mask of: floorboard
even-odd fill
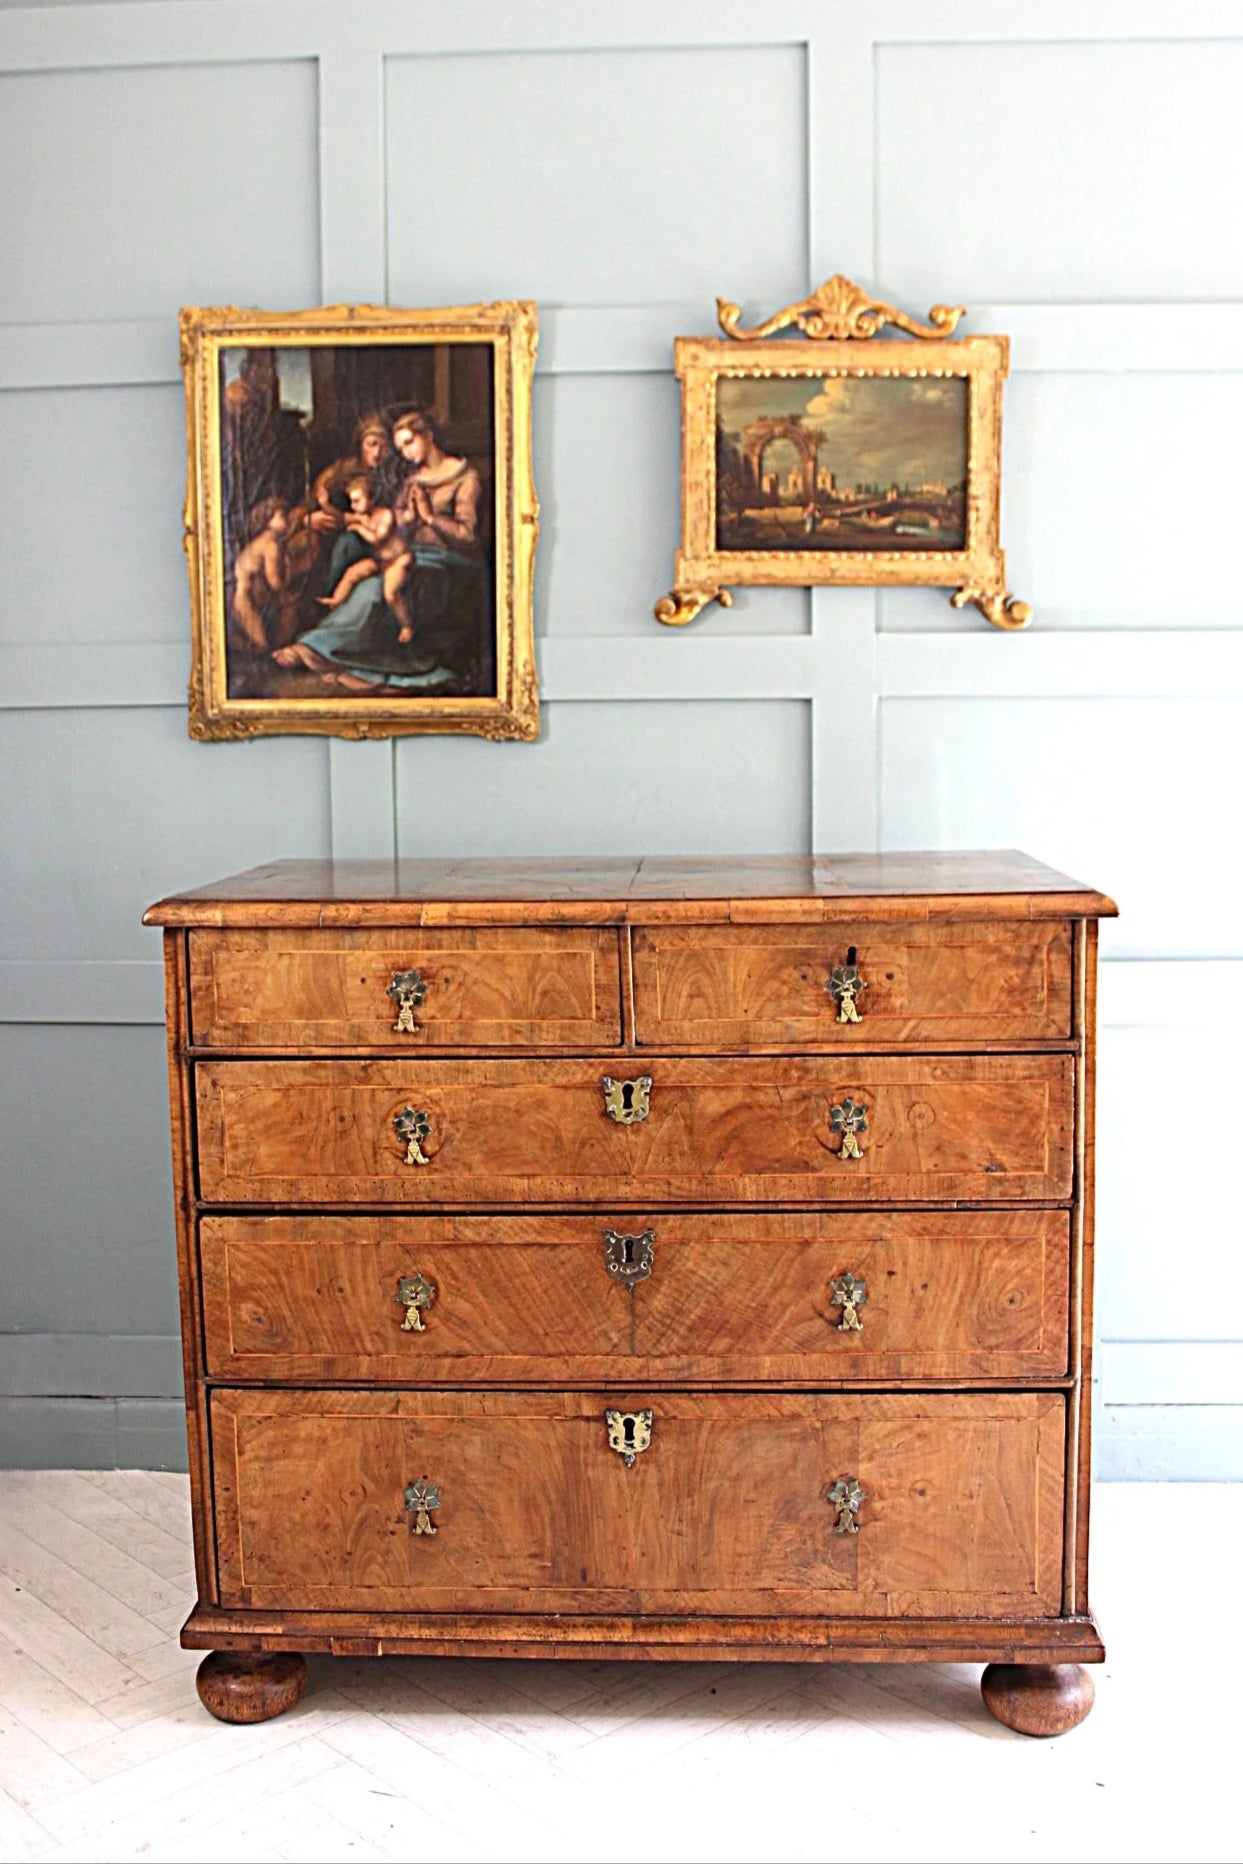
[[[1238,1858],[1236,1678],[1243,1633],[1232,1590],[1243,1536],[1243,1485],[1102,1485],[1093,1498],[1093,1597],[1111,1656],[1096,1672],[1097,1708],[1081,1727],[1057,1742],[1030,1742],[993,1722],[979,1700],[977,1667],[507,1662],[499,1660],[312,1658],[309,1695],[290,1715],[255,1728],[226,1728],[200,1709],[192,1682],[198,1655],[179,1651],[174,1631],[192,1602],[186,1480],[147,1472],[0,1472],[0,1855],[7,1860],[88,1860],[97,1864],[410,1859],[628,1861],[645,1854],[707,1861],[848,1858],[964,1863],[1083,1856],[1098,1862]]]

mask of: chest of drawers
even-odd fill
[[[1094,990],[1097,922],[1112,902],[1018,854],[708,861],[279,863],[159,903],[146,921],[163,926],[188,1423],[199,1596],[182,1643],[206,1650],[199,1694],[222,1719],[259,1721],[296,1701],[306,1681],[302,1653],[982,1661],[988,1707],[1025,1733],[1056,1733],[1086,1715],[1101,1644],[1087,1602]]]

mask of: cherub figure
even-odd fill
[[[231,607],[232,616],[248,642],[257,650],[266,652],[277,621],[277,599],[285,589],[287,577],[286,537],[288,530],[288,505],[284,499],[270,498],[255,506],[249,516],[249,540],[236,557],[234,564],[235,587]]]
[[[330,594],[318,599],[327,608],[339,607],[359,583],[377,574],[384,573],[386,599],[389,592],[389,567],[401,563],[408,569],[408,552],[399,535],[393,509],[376,503],[376,484],[371,473],[365,470],[352,474],[344,486],[350,507],[344,519],[345,528],[364,539],[372,547],[370,552],[349,565]],[[399,638],[405,641],[410,639],[412,630],[404,629]]]

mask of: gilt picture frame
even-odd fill
[[[682,337],[675,340],[675,364],[682,391],[682,536],[675,563],[675,588],[654,607],[658,621],[685,626],[710,603],[732,604],[731,586],[945,586],[955,606],[973,605],[996,627],[1015,630],[1031,622],[1031,608],[1008,593],[1000,530],[1002,392],[1009,365],[1009,338],[995,334],[952,338],[963,309],[935,305],[923,324],[839,277],[753,329],[743,329],[739,305],[717,300],[724,340]],[[876,340],[886,323],[907,334]],[[793,325],[810,339],[778,334]]]
[[[537,343],[537,306],[516,301],[432,310],[342,305],[288,313],[197,306],[181,311],[180,334],[187,414],[187,489],[184,520],[193,625],[188,731],[196,739],[234,739],[273,734],[317,733],[364,739],[422,732],[471,733],[495,740],[532,740],[540,729],[533,623],[533,572],[539,520],[531,457],[531,395]]]

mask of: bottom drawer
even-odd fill
[[[568,1612],[1007,1617],[1055,1616],[1060,1612],[1065,1403],[1061,1393],[891,1395],[374,1393],[217,1390],[211,1398],[220,1602],[228,1606],[314,1610]],[[606,1412],[651,1414],[649,1443],[625,1456],[611,1446]],[[863,1492],[851,1514],[851,1483]]]

